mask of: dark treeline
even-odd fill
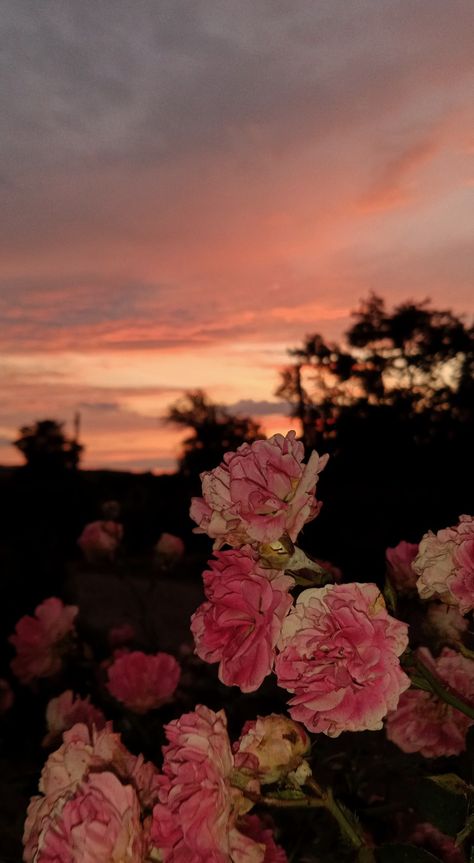
[[[295,427],[307,446],[332,455],[318,485],[318,496],[325,502],[321,515],[302,532],[306,550],[340,565],[349,579],[376,580],[382,574],[384,549],[402,539],[416,542],[424,531],[454,523],[460,513],[472,510],[474,420],[473,413],[474,331],[451,311],[433,310],[428,303],[405,303],[389,311],[379,297],[371,296],[355,313],[343,343],[328,343],[320,334],[309,335],[301,346],[292,349],[277,392],[291,406],[288,427]],[[193,535],[188,513],[190,495],[200,493],[199,472],[216,467],[225,452],[263,436],[260,426],[250,417],[234,416],[226,407],[214,404],[203,391],[193,391],[169,408],[168,421],[188,429],[177,474],[171,476],[107,471],[80,471],[81,445],[54,420],[43,420],[21,430],[16,445],[26,460],[22,468],[0,470],[1,496],[6,505],[0,531],[1,564],[7,601],[3,614],[9,626],[19,611],[31,610],[37,601],[60,590],[69,561],[80,558],[75,542],[85,523],[100,518],[104,501],[118,500],[125,531],[125,552],[133,557],[146,554],[164,530],[182,536],[191,551],[206,554],[202,538]]]

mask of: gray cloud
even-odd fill
[[[226,406],[229,411],[238,415],[249,415],[255,417],[260,417],[275,414],[280,414],[287,415],[290,411],[290,407],[287,402],[274,402],[267,400],[242,399]]]

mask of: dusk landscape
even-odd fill
[[[474,863],[474,333],[473,250],[474,6],[462,0],[4,0],[0,16],[0,319],[0,863]]]

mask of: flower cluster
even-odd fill
[[[74,622],[79,610],[76,606],[65,606],[59,598],[51,597],[40,604],[35,610],[34,616],[26,615],[18,621],[14,633],[9,640],[18,653],[11,663],[12,671],[22,683],[29,683],[38,678],[53,676],[61,670],[64,656],[71,644],[75,632]]]
[[[467,731],[474,721],[430,692],[412,689],[401,696],[397,709],[388,715],[386,725],[387,737],[406,753],[418,752],[428,758],[456,755],[465,750]],[[449,648],[444,648],[438,658],[433,658],[425,647],[417,652],[424,662],[450,690],[474,705],[474,665],[470,660]]]
[[[445,603],[458,606],[461,614],[465,614],[474,608],[474,517],[469,515],[461,515],[458,525],[441,530],[436,534],[430,531],[421,540],[418,554],[413,563],[413,568],[418,577],[417,586],[419,595],[423,599],[438,597]]]
[[[253,804],[240,788],[233,786],[234,760],[228,734],[225,714],[221,711],[215,712],[199,704],[195,710],[168,724],[165,729],[169,743],[164,748],[163,774],[158,777],[159,801],[154,807],[151,835],[164,863],[209,863],[283,863],[287,860],[283,851],[275,846],[271,832],[267,831],[256,816],[245,817]],[[258,790],[258,783],[254,783],[253,790]]]
[[[303,591],[294,606],[290,591],[295,579],[272,566],[278,565],[278,551],[283,550],[282,559],[291,572],[290,549],[302,527],[319,512],[320,505],[315,496],[318,474],[328,460],[313,453],[305,466],[303,446],[293,432],[243,446],[234,453],[228,453],[217,469],[202,474],[203,498],[194,498],[190,514],[199,524],[198,532],[207,532],[217,549],[226,543],[232,550],[217,551],[203,577],[207,601],[194,613],[191,625],[197,653],[205,661],[219,663],[219,679],[227,685],[238,685],[243,692],[255,691],[274,668],[279,685],[293,694],[289,713],[310,730],[336,736],[346,730],[380,729],[387,713],[394,709],[410,682],[400,667],[399,658],[408,643],[407,626],[388,615],[380,590],[373,584],[332,585]]]
[[[29,805],[24,831],[24,863],[142,863],[148,854],[149,844],[150,811],[157,798],[157,772],[151,763],[130,754],[109,726],[100,731],[90,731],[84,724],[78,724],[64,734],[64,743],[48,759],[42,771],[39,787],[40,795],[33,797]]]

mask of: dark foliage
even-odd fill
[[[202,471],[209,470],[217,466],[222,460],[225,452],[235,450],[244,442],[251,442],[263,437],[259,424],[249,417],[232,415],[223,405],[214,404],[202,390],[190,391],[180,400],[170,407],[167,421],[192,430],[192,434],[184,440],[182,454],[179,465],[180,471],[183,475],[197,479]]]

